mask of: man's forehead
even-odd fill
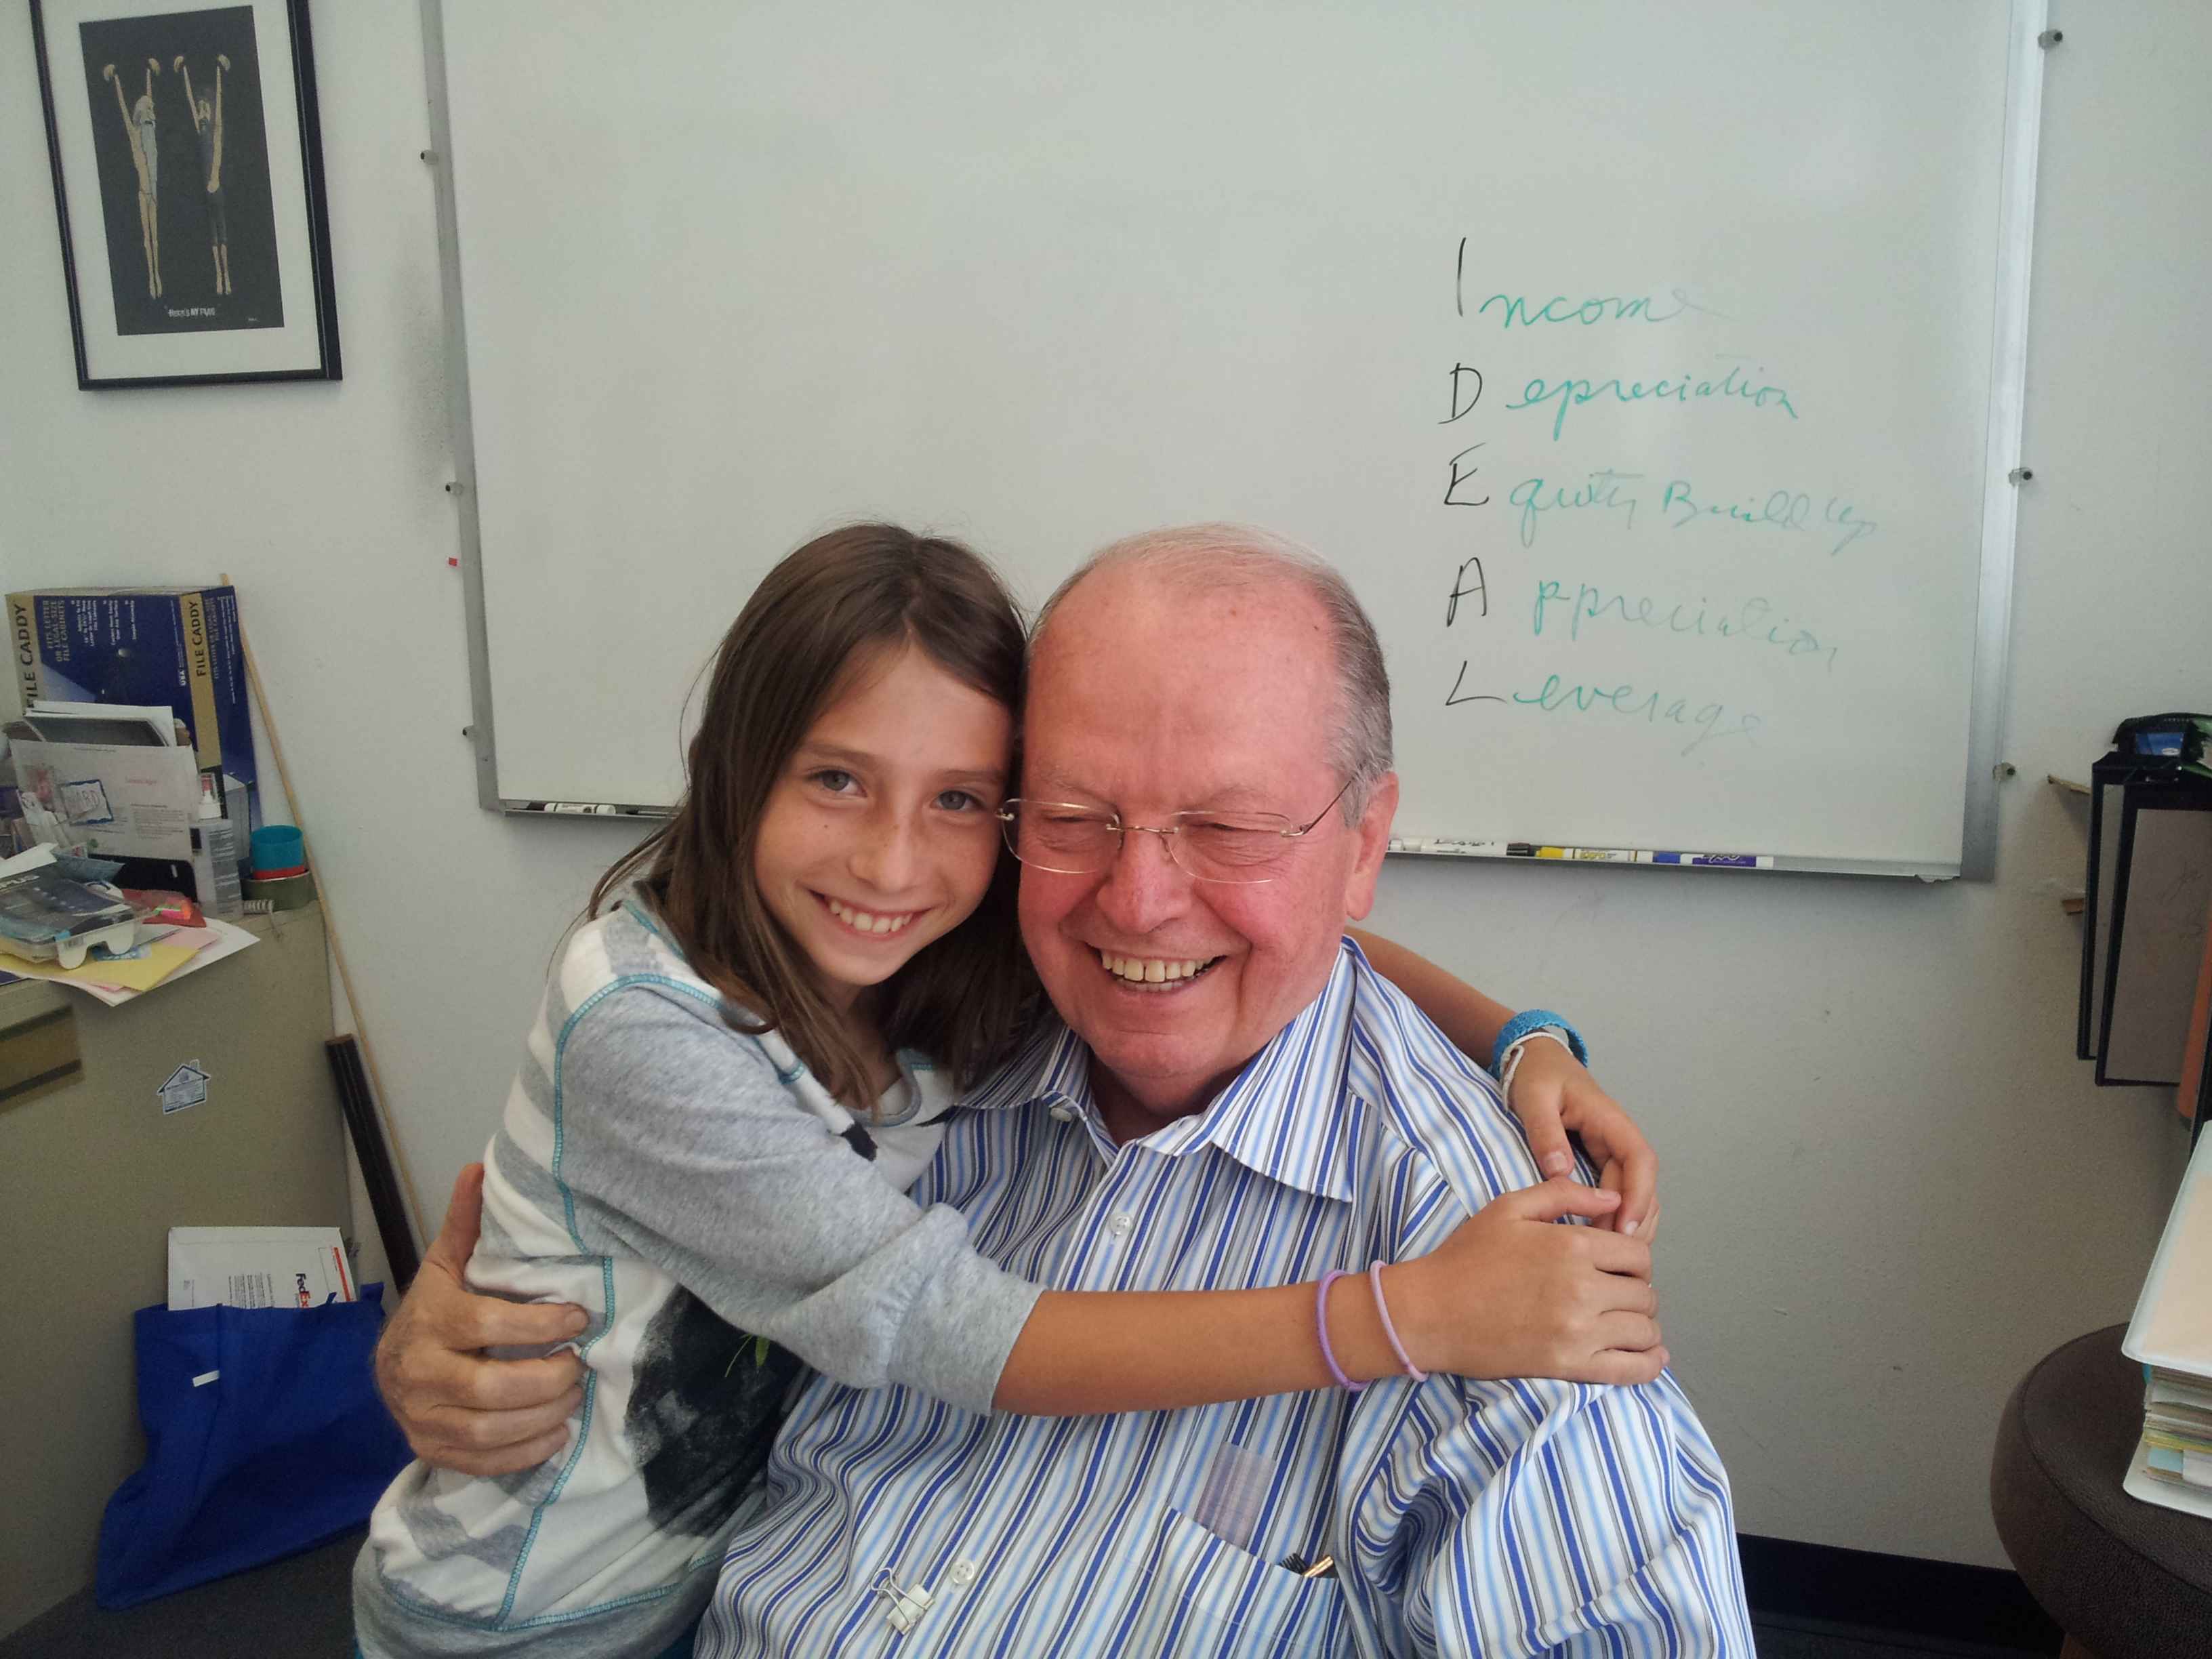
[[[1066,592],[1031,641],[1029,667],[1030,708],[1073,684],[1094,692],[1102,680],[1109,685],[1136,659],[1166,658],[1176,669],[1199,671],[1218,691],[1232,676],[1265,681],[1301,666],[1329,672],[1335,649],[1322,606],[1312,593],[1288,578],[1207,585],[1182,574],[1154,572],[1141,567],[1097,571]]]
[[[1299,785],[1306,759],[1326,769],[1321,732],[1285,753],[1281,725],[1261,732],[1207,720],[1199,707],[1188,711],[1197,717],[1183,724],[1171,714],[1151,720],[1096,721],[1085,717],[1097,708],[1071,696],[1065,702],[1054,698],[1049,686],[1034,686],[1024,723],[1024,744],[1021,760],[1022,793],[1032,799],[1053,799],[1163,812],[1206,809],[1288,811],[1283,796]],[[1200,684],[1189,694],[1196,704],[1224,691],[1222,686]]]
[[[1283,740],[1288,728],[1327,726],[1332,657],[1328,641],[1306,613],[1318,609],[1308,593],[1287,583],[1236,584],[1224,592],[1208,592],[1139,568],[1101,571],[1066,593],[1035,645],[1024,713],[1024,792],[1035,799],[1112,799],[1169,811],[1211,806],[1271,807],[1287,781]]]
[[[1170,779],[1167,767],[1157,763],[1116,769],[1112,775],[1079,763],[1057,765],[1034,757],[1025,765],[1023,788],[1029,799],[1119,806],[1139,802],[1160,811],[1175,811],[1209,809],[1279,811],[1281,781],[1261,774],[1248,764],[1179,769],[1180,779]]]
[[[1318,620],[1321,602],[1305,574],[1294,568],[1256,568],[1237,562],[1225,552],[1218,562],[1194,552],[1170,563],[1135,560],[1106,564],[1085,574],[1059,595],[1038,638],[1042,645],[1066,618],[1080,616],[1088,629],[1118,626],[1144,633],[1206,613],[1304,613]]]

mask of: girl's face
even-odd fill
[[[1006,787],[1013,728],[1007,708],[945,672],[921,651],[906,644],[860,664],[853,681],[817,720],[773,786],[760,826],[752,871],[766,904],[811,963],[819,987],[836,1006],[848,1009],[860,989],[882,983],[927,945],[965,921],[987,891],[1000,852],[997,811]]]

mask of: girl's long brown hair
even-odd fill
[[[763,902],[753,872],[757,833],[771,789],[823,708],[871,653],[910,642],[951,676],[1020,714],[1025,642],[1021,615],[991,567],[963,544],[869,522],[825,533],[787,556],[759,585],[718,647],[701,724],[689,748],[686,792],[669,822],[605,872],[590,897],[591,915],[635,880],[701,977],[724,994],[732,1025],[748,1031],[778,1030],[832,1094],[863,1106],[875,1098],[866,1060],[815,983],[809,962]],[[1002,849],[988,890],[970,918],[919,952],[880,989],[874,1013],[886,1043],[922,1050],[967,1086],[1009,1051],[1035,1008],[1036,984],[1017,933],[1014,860]]]

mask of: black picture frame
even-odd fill
[[[177,3],[175,0],[27,0],[48,145],[78,386],[88,390],[341,378],[342,367],[307,0],[230,0],[229,3]]]

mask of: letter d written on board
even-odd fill
[[[1439,424],[1447,424],[1456,421],[1473,410],[1479,402],[1484,388],[1484,378],[1478,368],[1459,362],[1452,368],[1449,415]],[[1472,376],[1473,382],[1471,393],[1466,388],[1466,378]]]

